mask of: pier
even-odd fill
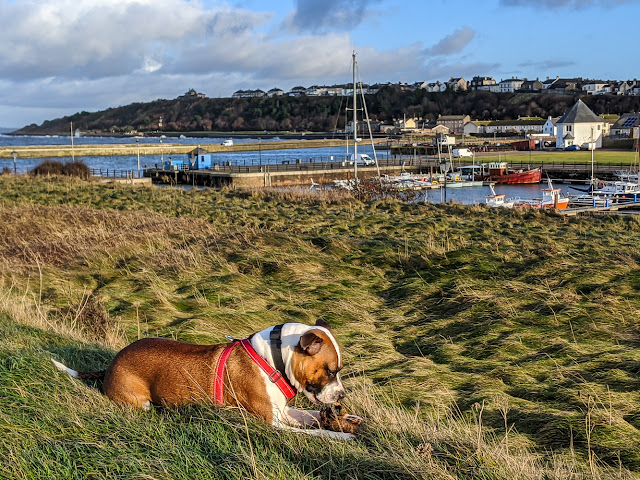
[[[144,172],[144,177],[149,177],[156,183],[210,186],[214,187],[247,188],[298,186],[311,185],[312,181],[318,184],[330,184],[335,180],[353,179],[354,173],[354,167],[347,162],[300,162],[294,163],[241,166],[225,165],[216,165],[208,170],[147,168]],[[421,173],[428,174],[432,168],[435,171],[434,163],[429,164],[420,162],[407,162],[399,160],[387,159],[379,161],[380,174],[387,175],[398,175],[404,171],[412,173]],[[378,176],[378,169],[374,166],[358,166],[358,178],[365,179]]]
[[[595,214],[617,212],[621,210],[632,210],[628,213],[640,214],[640,196],[635,195],[628,198],[613,198],[593,199],[582,201],[571,201],[567,209],[556,211],[560,214],[568,216],[576,216],[580,214]]]

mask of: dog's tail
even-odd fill
[[[66,373],[72,377],[77,379],[88,380],[103,380],[106,372],[106,370],[97,371],[93,372],[80,372],[76,371],[53,359],[51,359],[54,366],[61,371]]]

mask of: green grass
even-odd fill
[[[640,222],[633,217],[570,218],[532,211],[503,211],[476,206],[404,204],[395,200],[359,201],[346,195],[295,191],[185,191],[178,189],[94,184],[75,180],[0,176],[0,456],[0,477],[15,478],[565,478],[629,478],[640,471],[640,360],[638,318],[640,311]],[[331,323],[344,349],[348,409],[366,418],[367,434],[350,445],[277,432],[238,412],[205,407],[137,413],[111,405],[95,388],[59,375],[47,361],[51,355],[78,369],[100,369],[125,345],[139,336],[156,335],[203,343],[224,342],[224,333],[240,337],[273,324],[288,321],[313,322],[321,315]]]
[[[578,151],[550,151],[516,152],[512,151],[507,153],[481,155],[476,158],[481,162],[496,161],[500,158],[503,161],[519,163],[529,161],[530,157],[532,162],[546,164],[550,163],[561,164],[591,164],[591,152],[586,150]],[[622,151],[598,150],[594,152],[594,163],[615,164],[627,165],[637,171],[638,165],[638,153],[635,151]]]

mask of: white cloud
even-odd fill
[[[432,47],[425,50],[425,54],[433,56],[445,55],[449,55],[457,53],[461,51],[471,42],[475,35],[475,31],[468,27],[463,27],[458,29],[453,33],[445,37]]]
[[[379,0],[331,0],[332,10],[317,21],[317,27],[296,35],[283,31],[273,13],[235,9],[223,4],[209,6],[196,0],[0,0],[0,17],[7,20],[0,32],[0,125],[17,126],[53,118],[83,110],[92,111],[134,102],[176,97],[192,87],[210,96],[227,96],[239,88],[290,88],[296,84],[309,85],[316,83],[346,83],[350,81],[350,61],[354,42],[351,35],[337,28],[321,27],[328,21],[338,28],[346,14],[352,12],[368,15]],[[357,46],[361,74],[363,82],[433,79],[434,72],[440,73],[448,55],[458,53],[472,41],[475,32],[467,26],[457,30],[428,49],[420,42],[383,50],[368,46]],[[317,0],[298,0],[296,13],[310,21],[321,2]]]

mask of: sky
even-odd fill
[[[293,87],[351,82],[351,52],[357,53],[360,80],[366,83],[444,81],[452,77],[492,76],[498,81],[507,78],[577,77],[620,80],[640,78],[640,43],[637,34],[640,23],[640,0],[425,0],[400,2],[381,0],[242,0],[222,2],[207,0],[0,0],[0,46],[0,127],[18,127],[83,111],[96,111],[138,102],[175,98],[192,88],[211,97],[225,97],[240,89],[289,89]]]

